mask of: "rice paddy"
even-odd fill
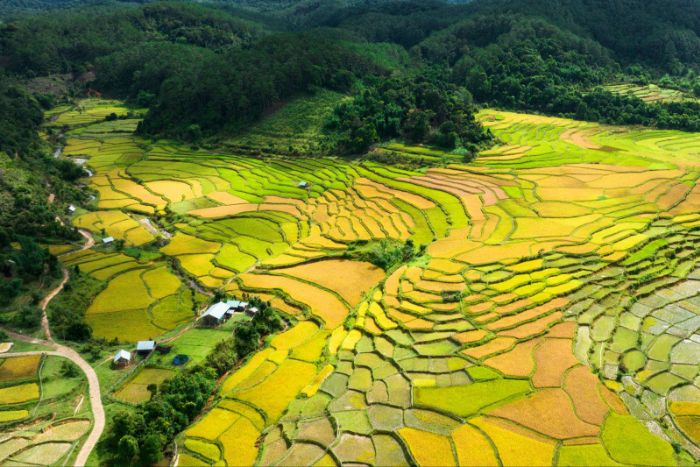
[[[114,393],[114,397],[122,401],[137,404],[150,400],[152,395],[147,386],[153,384],[157,386],[164,381],[174,376],[175,372],[167,369],[151,368],[142,368],[135,376],[131,378]]]
[[[0,462],[4,465],[43,465],[70,464],[91,425],[89,403],[83,403],[87,390],[87,383],[82,376],[66,377],[61,373],[65,360],[59,357],[34,355],[28,356],[13,356],[9,354],[0,361],[0,373],[2,377],[0,384]]]
[[[697,99],[682,91],[674,89],[664,88],[654,84],[643,85],[629,84],[620,84],[605,86],[605,89],[611,92],[630,96],[634,96],[639,98],[646,102],[679,102],[693,100]]]
[[[94,175],[89,182],[98,194],[95,210],[74,219],[78,225],[114,236],[153,253],[141,260],[106,246],[66,255],[61,260],[108,283],[89,308],[87,318],[97,336],[129,341],[162,335],[192,320],[200,305],[189,286],[258,295],[294,319],[294,326],[276,337],[222,382],[215,405],[181,436],[181,459],[196,464],[330,464],[515,465],[686,464],[700,459],[699,321],[700,307],[700,184],[700,135],[680,132],[621,128],[554,118],[485,110],[478,117],[503,142],[467,165],[424,148],[390,145],[380,149],[419,158],[431,166],[410,171],[370,161],[284,157],[283,144],[259,143],[285,125],[268,120],[249,141],[237,140],[219,152],[139,139],[124,126],[83,125],[70,135],[64,154],[85,158]],[[386,239],[426,245],[425,255],[389,271],[343,256],[353,244]],[[201,361],[213,342],[226,338],[228,331],[193,329],[176,338],[173,350]],[[123,394],[139,392],[127,384]]]

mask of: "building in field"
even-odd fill
[[[301,182],[300,180],[297,186],[298,186],[298,188],[306,189],[310,187],[310,186],[309,182],[302,180]]]
[[[233,312],[244,312],[247,308],[249,305],[249,303],[245,301],[233,300],[229,300],[225,303],[231,308]]]
[[[204,326],[216,326],[224,322],[232,316],[234,309],[226,302],[218,302],[218,303],[211,305],[202,315],[200,319]]]
[[[113,243],[114,242],[114,238],[110,236],[103,238],[102,241],[104,245],[108,245]]]
[[[113,363],[116,368],[125,368],[129,366],[131,362],[132,358],[131,353],[125,350],[121,349],[115,355],[113,359]]]
[[[72,204],[70,204],[67,208],[67,212],[70,214],[74,214],[76,211],[76,206]]]
[[[148,340],[142,341],[137,342],[136,350],[139,355],[147,355],[154,351],[156,347],[156,342],[152,340]]]

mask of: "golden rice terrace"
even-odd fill
[[[73,125],[63,154],[85,160],[94,174],[88,183],[97,193],[96,210],[76,214],[74,225],[137,247],[162,239],[159,253],[140,260],[119,252],[96,248],[63,256],[62,261],[109,283],[90,306],[86,316],[96,336],[128,342],[166,334],[192,321],[193,286],[240,296],[244,292],[262,297],[297,323],[279,335],[221,383],[215,403],[179,439],[179,465],[337,465],[346,463],[388,465],[640,465],[689,464],[700,459],[700,183],[700,134],[632,129],[487,110],[478,117],[503,143],[469,164],[453,163],[424,148],[394,145],[389,149],[406,158],[436,159],[432,168],[412,171],[367,161],[241,155],[256,152],[195,150],[166,141],[143,140],[133,134],[137,120],[103,121],[103,114],[127,111],[117,102],[85,101],[82,112],[64,108],[52,125]],[[352,243],[384,239],[409,240],[426,247],[425,254],[389,271],[343,257]]]

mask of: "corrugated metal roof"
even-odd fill
[[[137,342],[137,347],[136,345],[137,351],[155,350],[155,341],[149,340],[145,341],[141,341]]]
[[[211,316],[219,320],[223,318],[226,313],[231,307],[225,302],[219,302],[209,307],[205,313],[201,316]]]
[[[115,354],[114,358],[114,362],[116,363],[121,360],[123,359],[127,360],[131,360],[131,353],[125,350],[121,349]]]

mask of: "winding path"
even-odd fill
[[[62,357],[70,360],[78,366],[86,375],[89,387],[89,394],[93,416],[93,425],[91,431],[75,459],[75,466],[85,466],[90,455],[102,434],[105,424],[105,415],[101,397],[100,384],[96,373],[90,364],[86,361],[72,348],[53,342],[46,313],[46,309],[51,300],[62,290],[69,278],[68,269],[62,268],[63,278],[60,284],[50,292],[40,303],[42,314],[41,325],[47,340],[30,337],[1,328],[5,333],[13,339],[54,348],[54,351],[40,351],[9,353],[3,355],[3,357],[12,357],[42,354]],[[86,239],[81,250],[90,249],[95,243],[93,238],[89,231],[79,230],[80,234]]]
[[[88,230],[80,229],[79,228],[79,233],[84,237],[86,241],[85,242],[81,249],[81,250],[85,250],[90,248],[95,245],[95,241],[92,235]]]
[[[104,429],[105,423],[105,415],[101,398],[99,380],[93,368],[73,349],[51,341],[34,338],[15,333],[6,329],[2,329],[5,333],[13,339],[54,348],[54,351],[42,351],[22,352],[3,354],[3,357],[15,357],[27,355],[35,355],[42,354],[62,357],[70,360],[78,366],[85,374],[87,378],[89,386],[89,394],[94,421],[92,429],[85,442],[81,448],[75,461],[75,465],[79,466],[83,466],[87,465],[87,461],[90,454],[97,443]]]
[[[58,286],[47,294],[44,298],[40,303],[40,307],[42,312],[41,322],[41,326],[44,334],[47,340],[53,342],[52,334],[51,333],[49,323],[46,312],[46,309],[49,303],[57,294],[61,292],[63,288],[69,279],[69,274],[68,269],[62,268],[62,272],[63,276],[62,280]]]

